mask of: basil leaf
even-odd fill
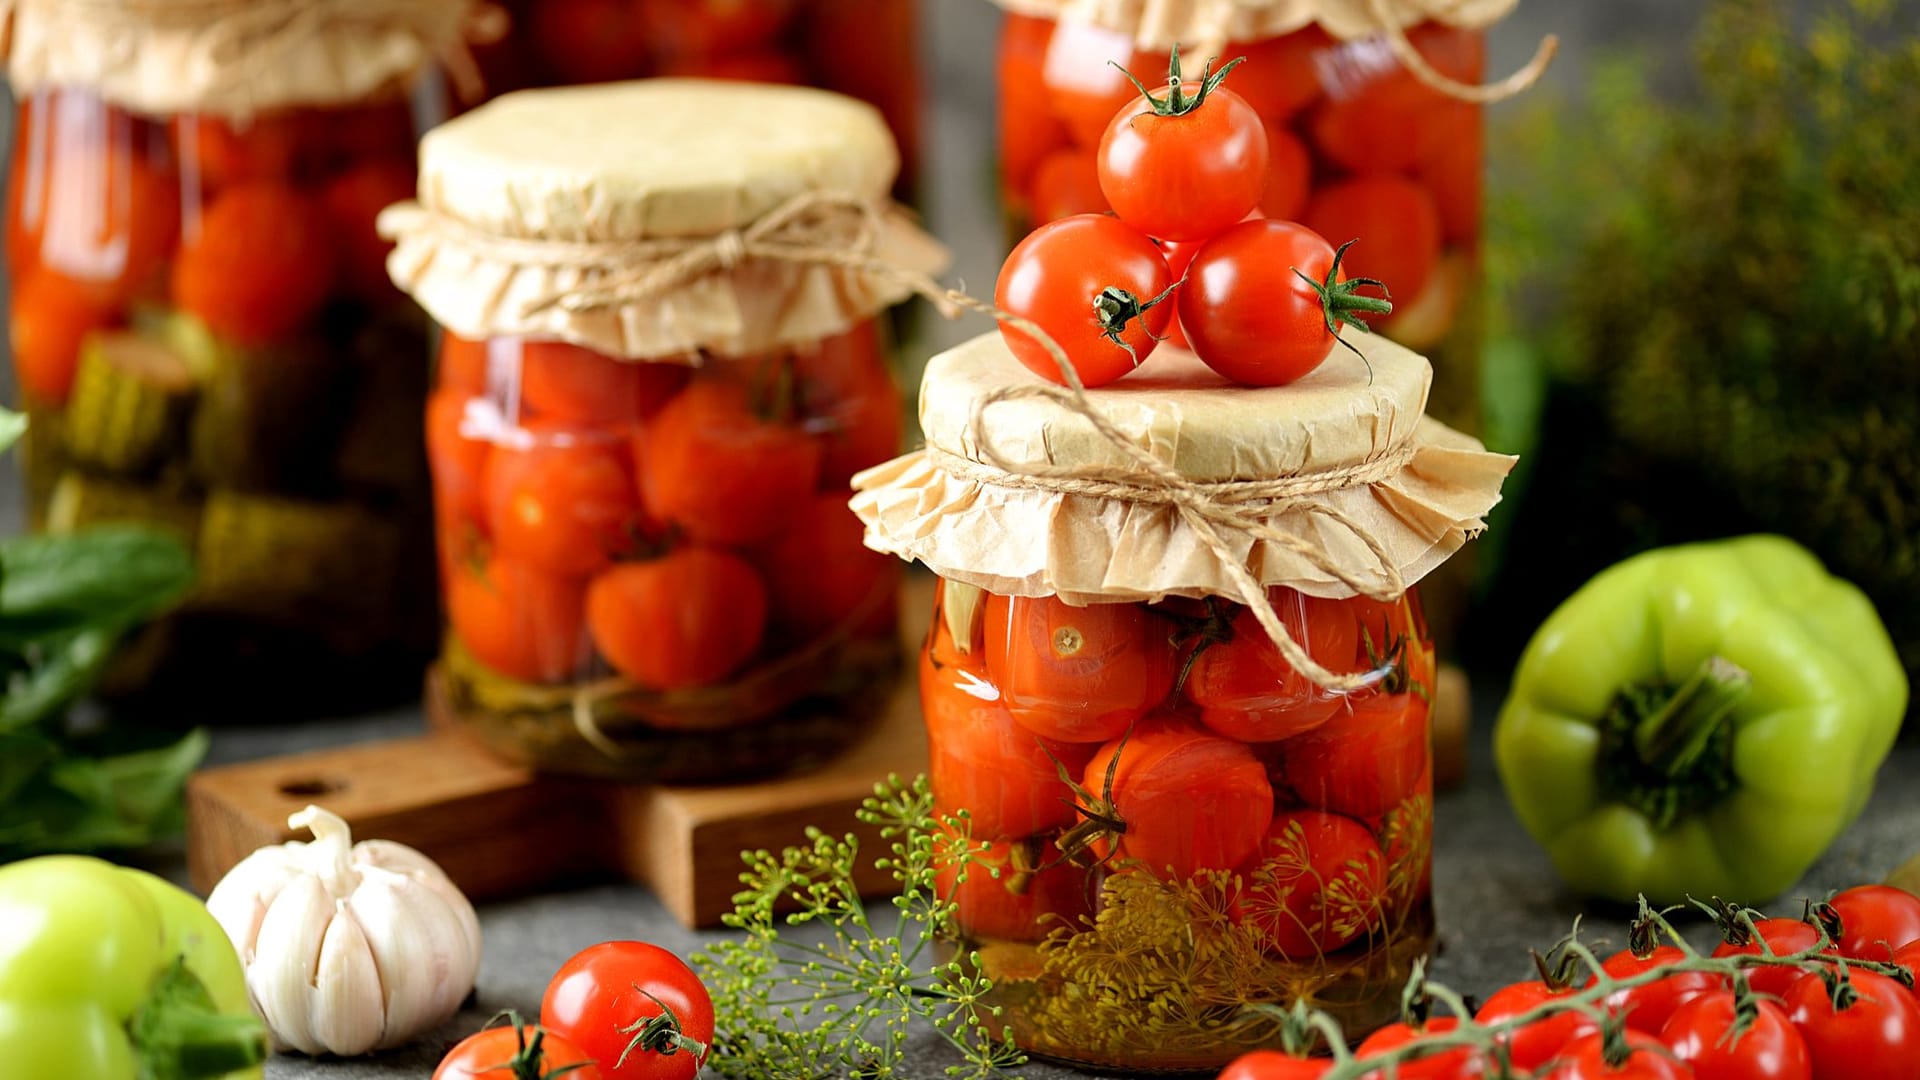
[[[37,637],[85,626],[122,628],[155,615],[181,598],[192,585],[194,574],[191,553],[174,537],[135,527],[106,527],[63,536],[23,536],[0,541],[0,564],[6,572],[0,579],[0,646],[21,647]]]
[[[112,657],[119,634],[118,628],[82,631],[36,643],[27,653],[28,664],[11,672],[4,686],[4,698],[0,698],[0,733],[19,731],[59,718],[74,701],[88,691]]]
[[[179,794],[187,778],[207,752],[208,735],[198,729],[171,744],[153,749],[103,758],[69,757],[53,759],[0,802],[0,861],[54,852],[79,852],[139,847],[180,831],[185,813]],[[10,737],[0,737],[0,752],[11,751]]]

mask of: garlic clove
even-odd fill
[[[386,1028],[385,994],[370,944],[347,901],[336,901],[319,956],[314,983],[308,988],[307,1019],[317,1043],[336,1055],[349,1056],[366,1053],[382,1045]]]
[[[277,848],[263,848],[246,857],[218,883],[206,901],[207,910],[226,933],[238,952],[243,965],[251,963],[255,941],[268,909],[286,886],[298,876],[299,871],[288,863]]]
[[[471,903],[439,866],[414,849],[388,841],[376,839],[362,842],[355,847],[358,857],[363,864],[401,873],[440,897],[460,924],[467,946],[467,953],[473,957],[476,970],[481,952],[481,933],[476,914]]]
[[[313,1033],[309,1019],[308,996],[315,981],[321,948],[334,905],[316,879],[303,875],[289,882],[267,909],[254,943],[253,960],[246,968],[248,990],[278,1044],[309,1054],[320,1054],[327,1049]]]
[[[362,870],[360,886],[346,904],[365,931],[386,995],[386,1027],[409,1038],[450,1018],[472,986],[478,966],[460,922],[442,897],[407,877],[372,867]]]

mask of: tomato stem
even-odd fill
[[[1748,690],[1750,679],[1741,669],[1721,658],[1709,658],[1677,688],[1656,681],[1623,686],[1599,724],[1601,744],[1597,765],[1600,790],[1645,815],[1656,830],[1665,830],[1684,817],[1716,804],[1739,786],[1732,764],[1733,737],[1729,716]]]
[[[656,1004],[661,1011],[655,1015],[638,1019],[634,1023],[615,1029],[632,1037],[612,1067],[618,1071],[636,1050],[665,1057],[684,1051],[694,1057],[696,1073],[706,1059],[709,1048],[706,1044],[685,1035],[678,1017],[663,1000],[636,984],[632,988]]]
[[[1708,747],[1709,741],[1751,689],[1751,675],[1730,661],[1716,655],[1703,662],[1657,711],[1640,722],[1634,733],[1634,744],[1643,761],[1671,777],[1677,777],[1691,769]]]
[[[1093,301],[1096,323],[1100,327],[1102,336],[1127,352],[1136,366],[1140,361],[1135,348],[1121,336],[1129,323],[1144,316],[1146,312],[1167,300],[1182,282],[1176,282],[1156,296],[1143,302],[1128,290],[1115,286],[1107,286],[1096,295]]]
[[[505,1009],[490,1019],[484,1027],[491,1028],[504,1020],[513,1027],[517,1045],[515,1056],[495,1069],[505,1068],[512,1080],[551,1080],[592,1066],[594,1062],[585,1060],[545,1069],[546,1055],[544,1043],[547,1031],[538,1025],[527,1025],[517,1012]]]
[[[1394,310],[1386,284],[1377,279],[1362,277],[1340,280],[1340,268],[1348,250],[1358,241],[1356,237],[1341,245],[1337,250],[1324,280],[1316,281],[1297,267],[1289,268],[1317,294],[1320,299],[1327,332],[1367,364],[1371,383],[1372,369],[1364,354],[1340,335],[1341,325],[1349,325],[1364,333],[1372,333],[1371,328],[1362,320],[1351,317],[1358,313],[1386,315]],[[1361,295],[1356,291],[1363,287],[1378,288],[1383,295],[1379,298]]]
[[[1218,89],[1232,70],[1245,61],[1245,57],[1235,58],[1216,71],[1210,70],[1215,58],[1210,58],[1203,67],[1196,90],[1190,95],[1186,92],[1187,83],[1183,76],[1177,43],[1170,52],[1165,98],[1159,97],[1122,65],[1109,60],[1130,81],[1149,102],[1154,116],[1175,117],[1187,115],[1199,109],[1214,90]]]
[[[233,1015],[220,1012],[200,979],[186,967],[184,959],[177,959],[157,980],[149,996],[127,1026],[140,1067],[140,1075],[155,1080],[212,1080],[261,1063],[267,1055],[266,1028],[252,1013]]]

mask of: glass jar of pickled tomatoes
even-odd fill
[[[881,110],[893,132],[906,162],[902,183],[910,186],[919,157],[921,80],[917,47],[917,0],[503,0],[510,19],[507,37],[477,50],[487,88],[494,93],[539,86],[575,85],[647,77],[713,78],[820,87],[862,98]]]
[[[1307,1001],[1334,1014],[1355,1039],[1394,1018],[1410,967],[1431,948],[1432,771],[1428,727],[1436,668],[1414,584],[1476,533],[1512,461],[1422,415],[1430,369],[1421,357],[1381,339],[1359,340],[1366,361],[1342,350],[1300,383],[1266,390],[1229,386],[1182,350],[1157,350],[1137,373],[1084,399],[1043,388],[992,334],[932,360],[922,392],[927,448],[863,475],[855,502],[873,545],[927,563],[942,579],[919,673],[936,805],[958,832],[936,849],[943,898],[953,902],[952,944],[993,979],[999,1024],[1030,1054],[1109,1071],[1214,1071],[1246,1050],[1279,1042],[1277,1027],[1247,1006]]]
[[[547,770],[698,782],[805,768],[860,736],[887,696],[899,663],[895,564],[862,546],[860,523],[845,507],[849,477],[897,452],[903,412],[878,317],[904,293],[877,274],[839,264],[850,253],[905,270],[937,269],[945,252],[892,211],[887,195],[899,162],[888,130],[870,106],[819,90],[683,80],[658,80],[508,94],[431,132],[421,145],[422,202],[395,209],[384,223],[399,239],[394,273],[446,330],[426,421],[447,625],[436,709],[501,754]]]
[[[1186,76],[1193,79],[1204,61],[1242,61],[1224,81],[1265,119],[1269,143],[1267,188],[1258,210],[1264,216],[1302,222],[1336,245],[1359,238],[1344,262],[1348,274],[1384,280],[1396,307],[1375,328],[1430,357],[1442,377],[1433,406],[1436,415],[1470,430],[1477,428],[1477,369],[1481,330],[1477,296],[1484,158],[1481,106],[1466,98],[1484,75],[1483,29],[1508,13],[1518,0],[1416,0],[1384,6],[1410,22],[1381,24],[1368,4],[1342,0],[1268,0],[1230,5],[1181,0],[1143,6],[1082,0],[998,0],[1008,11],[998,50],[1002,197],[1015,235],[1070,214],[1107,211],[1097,175],[1098,143],[1115,113],[1138,93],[1129,75],[1151,88],[1166,84],[1171,45],[1179,43]],[[1425,72],[1409,68],[1395,53],[1402,41],[1424,60]]]
[[[190,698],[197,711],[349,708],[414,693],[435,639],[427,472],[417,420],[429,381],[429,328],[423,315],[387,278],[376,213],[414,192],[414,126],[406,88],[434,56],[426,41],[459,33],[461,3],[375,28],[318,2],[299,36],[264,40],[254,3],[223,4],[191,17],[45,0],[16,4],[8,66],[19,106],[6,212],[12,367],[18,400],[32,416],[24,452],[33,525],[56,533],[111,522],[137,522],[173,532],[195,550],[199,581],[178,615],[148,633],[115,677],[115,689],[161,704]],[[233,57],[209,45],[239,42]]]

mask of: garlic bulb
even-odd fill
[[[352,1056],[402,1045],[451,1018],[475,985],[481,950],[480,928],[472,905],[434,862],[410,847],[378,839],[352,844],[348,824],[327,810],[311,806],[289,817],[290,828],[311,830],[315,840],[260,848],[236,865],[213,890],[206,905],[240,954],[253,1003],[272,1033],[277,1049]]]

